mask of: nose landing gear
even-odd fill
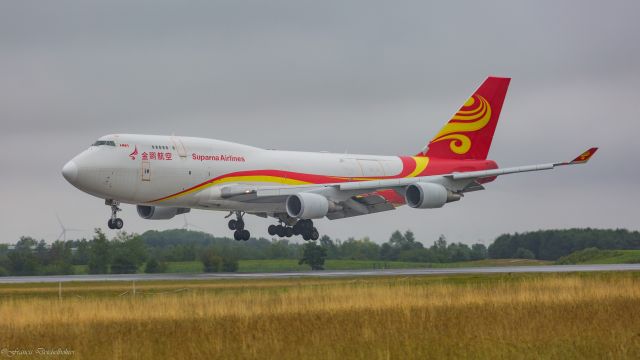
[[[110,230],[111,229],[122,229],[124,224],[123,220],[122,219],[117,217],[117,212],[121,210],[118,205],[120,204],[119,201],[113,200],[105,200],[105,204],[110,206],[111,208],[111,216],[108,221],[107,224]]]
[[[243,220],[243,214],[238,211],[236,214],[236,219],[232,219],[228,221],[228,226],[230,230],[235,230],[233,234],[235,240],[240,241],[240,240],[245,241],[249,240],[250,236],[250,232],[244,228],[245,224]],[[230,216],[234,213],[230,213],[229,216]]]

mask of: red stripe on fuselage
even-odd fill
[[[370,177],[345,177],[302,173],[280,170],[272,170],[268,169],[260,170],[249,170],[230,173],[213,178],[184,190],[155,200],[150,201],[150,203],[164,200],[184,194],[222,179],[230,177],[255,176],[268,176],[286,178],[306,182],[312,184],[343,183],[342,182],[375,180],[382,179],[404,178],[411,174],[415,169],[417,165],[413,157],[407,156],[400,156],[403,166],[402,170],[398,175]],[[428,165],[423,171],[415,176],[425,176],[446,174],[454,172],[466,172],[493,169],[497,168],[497,164],[491,160],[457,160],[430,158]],[[393,190],[383,190],[376,192],[392,203],[404,203],[404,199]],[[488,182],[496,178],[488,178],[481,182]]]

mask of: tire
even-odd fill
[[[111,218],[110,218],[107,223],[109,229],[114,229],[114,226]]]
[[[319,233],[316,228],[313,228],[309,235],[310,239],[314,241],[319,239]]]
[[[235,229],[240,231],[244,230],[244,228],[245,224],[244,224],[243,220],[237,220],[235,224]]]
[[[229,220],[228,224],[228,228],[231,230],[236,230],[236,222],[238,222],[234,219],[230,219],[232,220]]]
[[[268,227],[268,231],[269,235],[273,236],[276,235],[276,225],[271,225]]]
[[[241,234],[242,236],[241,231],[238,230],[234,231],[233,236],[234,236],[234,240],[239,241],[242,239]]]
[[[250,232],[247,230],[243,230],[241,231],[242,233],[242,240],[244,241],[248,241],[250,238]]]
[[[307,219],[308,220],[304,220],[303,225],[303,230],[306,232],[310,232],[313,228],[313,222],[311,220]]]
[[[284,237],[285,233],[285,230],[283,226],[281,225],[277,225],[276,228],[276,235],[278,235],[280,237]]]
[[[124,224],[123,220],[119,218],[117,218],[113,223],[114,228],[117,229],[122,229]]]
[[[293,235],[297,235],[296,236],[301,234],[300,228],[297,222],[292,228]]]
[[[286,227],[284,233],[286,237],[290,237],[293,236],[293,229],[290,227]]]

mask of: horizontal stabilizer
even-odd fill
[[[597,147],[592,147],[570,162],[573,163],[585,163],[595,154],[598,149]]]

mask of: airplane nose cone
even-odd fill
[[[65,179],[69,182],[73,184],[76,180],[78,175],[78,170],[77,166],[74,161],[70,161],[66,163],[62,169],[62,174]]]

